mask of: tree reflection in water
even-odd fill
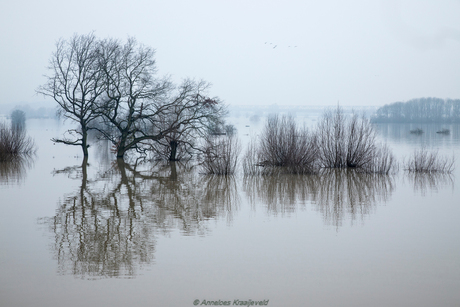
[[[115,161],[111,168],[96,175],[94,179],[88,179],[88,163],[85,159],[81,165],[54,172],[58,174],[66,173],[69,177],[82,179],[77,191],[66,195],[59,203],[55,217],[41,219],[42,223],[46,225],[54,235],[54,243],[52,249],[58,262],[58,269],[61,274],[72,274],[80,278],[134,277],[138,269],[153,262],[157,234],[166,234],[178,228],[184,235],[204,235],[207,231],[207,220],[225,216],[231,221],[231,212],[238,203],[235,180],[230,177],[204,177],[173,163],[165,166],[139,163],[127,164],[121,160]]]
[[[299,205],[304,208],[307,202],[311,203],[316,210],[323,214],[325,223],[339,227],[344,220],[349,220],[353,223],[358,217],[362,219],[371,213],[373,207],[378,203],[387,201],[394,189],[394,177],[387,175],[361,173],[347,169],[324,169],[320,174],[299,176],[281,174],[273,176],[254,176],[245,178],[245,188],[251,203],[256,203],[260,200],[266,205],[267,213],[288,215],[298,209]]]
[[[105,278],[116,277],[133,278],[142,266],[149,265],[154,261],[155,246],[158,235],[168,235],[177,230],[183,235],[205,235],[209,233],[208,222],[214,219],[226,219],[230,224],[240,204],[235,178],[223,176],[203,176],[193,169],[180,164],[126,163],[121,160],[114,161],[108,169],[89,176],[87,159],[80,165],[56,171],[56,175],[65,174],[70,178],[82,180],[77,190],[67,194],[59,201],[55,216],[41,220],[50,230],[54,238],[52,249],[58,262],[58,269],[61,274],[72,274],[80,278]],[[245,177],[243,181],[243,188],[252,206],[263,204],[268,214],[287,216],[310,205],[323,216],[324,222],[338,228],[346,221],[354,222],[371,214],[377,204],[388,202],[395,187],[394,176],[360,173],[350,169],[326,169],[316,175],[293,175],[279,174]],[[415,191],[436,188],[439,182],[445,184],[451,178],[419,174],[410,178],[413,182]]]

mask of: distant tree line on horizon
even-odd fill
[[[406,102],[397,102],[385,105],[377,110],[376,114],[372,118],[372,122],[377,123],[426,123],[445,122],[456,123],[460,122],[460,99],[443,99],[431,97],[425,98],[418,98],[410,100]]]

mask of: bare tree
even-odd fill
[[[171,85],[167,80],[154,80],[155,67],[154,50],[138,44],[134,38],[129,38],[124,45],[119,40],[109,39],[101,42],[99,53],[99,66],[103,72],[105,88],[104,95],[98,104],[98,113],[101,117],[104,125],[97,128],[102,135],[113,143],[118,158],[122,158],[127,150],[134,147],[143,140],[147,139],[145,132],[148,125],[148,118],[156,111],[158,106]],[[158,137],[162,137],[161,133]]]
[[[171,131],[162,139],[157,140],[152,148],[158,153],[171,161],[176,161],[186,156],[191,157],[196,152],[205,152],[198,140],[205,139],[211,134],[218,134],[223,128],[223,117],[226,113],[225,105],[216,97],[210,98],[208,95],[210,84],[204,81],[196,81],[189,79],[185,79],[180,86],[177,87],[169,100],[164,103],[166,107],[159,117],[160,120],[154,122],[155,128],[161,131]]]
[[[38,89],[37,92],[53,98],[57,102],[60,107],[58,111],[60,115],[67,119],[73,120],[79,124],[79,129],[75,129],[67,131],[71,137],[53,139],[54,142],[63,143],[69,145],[81,146],[84,157],[88,156],[87,134],[91,123],[98,115],[95,111],[95,104],[104,91],[102,75],[99,65],[98,41],[93,33],[85,35],[75,35],[69,40],[60,39],[56,44],[56,50],[52,55],[49,66],[50,74],[47,78],[47,82]]]
[[[63,138],[52,140],[64,144],[81,146],[85,157],[88,156],[88,130],[98,130],[102,138],[111,141],[118,158],[123,158],[128,150],[144,151],[152,148],[156,148],[166,145],[170,160],[177,160],[177,150],[182,147],[193,148],[194,140],[205,135],[205,131],[220,121],[225,109],[219,98],[211,98],[206,95],[210,83],[186,79],[178,86],[174,86],[168,78],[157,78],[154,54],[154,49],[140,44],[132,37],[124,43],[114,39],[98,40],[92,33],[87,35],[75,35],[68,41],[62,39],[57,42],[56,49],[51,58],[49,67],[52,73],[47,78],[47,83],[36,91],[52,98],[60,105],[59,111],[61,115],[78,123],[80,128],[68,130]],[[156,141],[157,147],[151,147]]]
[[[107,40],[101,43],[100,64],[105,76],[105,93],[98,106],[98,110],[103,120],[104,128],[99,130],[105,138],[112,142],[118,158],[123,158],[126,152],[133,149],[140,151],[151,149],[152,141],[170,147],[170,160],[176,160],[176,154],[179,143],[183,138],[188,139],[192,131],[200,134],[209,122],[219,115],[221,103],[217,98],[208,98],[205,93],[209,87],[208,83],[202,81],[198,82],[188,79],[183,82],[180,86],[176,87],[166,78],[155,78],[156,69],[153,49],[139,44],[133,38],[129,38],[126,43],[122,44],[116,40]]]

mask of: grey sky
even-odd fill
[[[212,93],[232,105],[333,105],[339,101],[343,105],[378,105],[420,97],[460,98],[460,1],[408,1],[404,0],[374,1],[260,1],[181,0],[153,1],[132,0],[128,1],[98,0],[65,1],[45,0],[35,1],[3,1],[0,11],[0,103],[41,102],[44,98],[35,94],[35,89],[43,83],[47,65],[57,39],[71,37],[74,33],[85,34],[93,30],[98,37],[114,37],[122,39],[133,35],[140,42],[155,48],[159,75],[168,74],[177,80],[187,77],[205,79],[213,84]]]

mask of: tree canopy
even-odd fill
[[[177,86],[167,77],[157,77],[155,50],[139,43],[133,38],[128,38],[126,42],[111,38],[107,39],[99,39],[93,33],[85,35],[75,35],[69,40],[60,39],[56,44],[56,50],[52,55],[49,67],[50,73],[45,84],[36,91],[52,98],[58,103],[60,115],[78,123],[79,129],[67,130],[67,135],[53,141],[82,147],[84,156],[88,156],[88,131],[96,129],[101,137],[112,142],[114,150],[118,158],[123,158],[127,151],[132,150],[143,152],[152,149],[156,152],[168,152],[169,160],[176,160],[178,156],[177,152],[180,148],[184,149],[195,148],[197,138],[201,137],[214,126],[222,124],[222,118],[225,113],[225,107],[219,97],[208,97],[210,83],[200,80],[185,79]]]

